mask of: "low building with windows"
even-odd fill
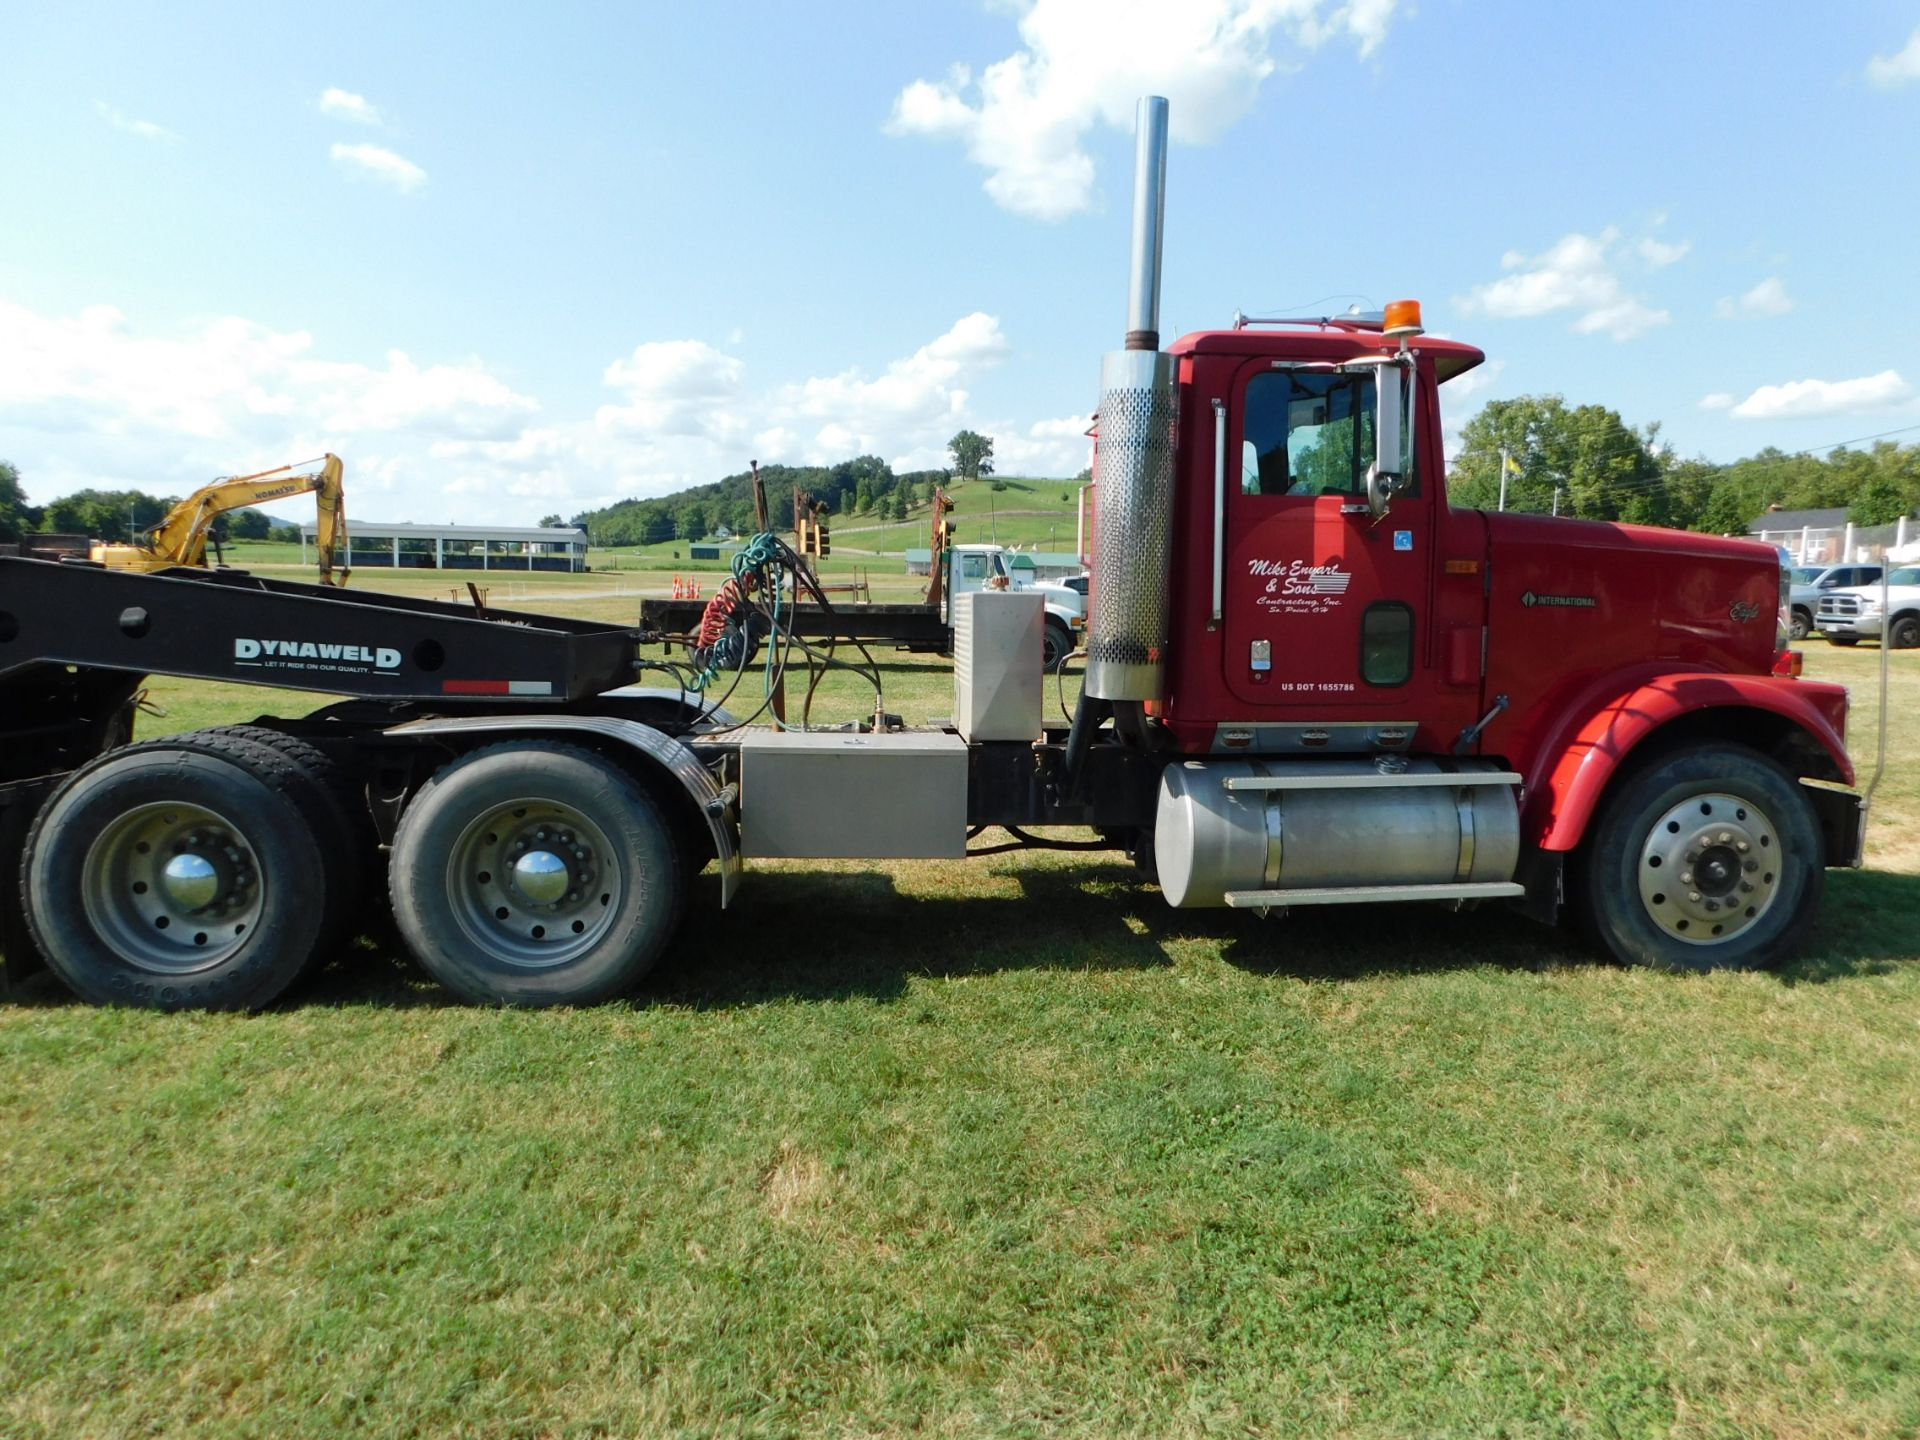
[[[349,520],[347,550],[342,562],[349,568],[399,568],[577,572],[587,570],[588,535],[576,527],[527,527],[425,524],[408,522],[382,524],[359,520]],[[316,522],[301,525],[302,560],[305,564],[316,533]]]

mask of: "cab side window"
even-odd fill
[[[1370,374],[1276,369],[1255,375],[1245,388],[1241,490],[1244,495],[1275,496],[1365,495],[1366,475],[1374,460],[1375,387]],[[1418,494],[1412,475],[1402,494]]]
[[[968,553],[960,556],[961,572],[962,578],[968,580],[981,580],[985,579],[987,556],[977,553]]]

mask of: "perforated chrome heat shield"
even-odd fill
[[[1096,698],[1111,701],[1150,701],[1160,699],[1169,622],[1168,590],[1171,549],[1176,408],[1176,369],[1173,357],[1160,351],[1122,350],[1103,356],[1094,463],[1096,519],[1085,691]]]

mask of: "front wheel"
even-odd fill
[[[1789,632],[1790,639],[1794,641],[1803,641],[1812,633],[1814,626],[1812,615],[1804,609],[1794,608],[1791,613]]]
[[[1045,624],[1043,644],[1043,666],[1045,672],[1051,674],[1059,670],[1074,647],[1071,631],[1064,623],[1049,617]]]
[[[597,1003],[629,989],[661,953],[679,922],[684,868],[669,825],[645,790],[627,774],[588,750],[547,742],[501,744],[469,754],[435,775],[408,805],[395,835],[389,872],[394,916],[413,953],[436,979],[468,1001],[534,1006]]]
[[[1814,920],[1825,876],[1821,839],[1812,806],[1793,777],[1769,757],[1741,746],[1704,742],[1675,749],[1627,777],[1609,798],[1585,849],[1580,890],[1590,928],[1612,954],[1623,962],[1679,971],[1770,968],[1790,957]]]

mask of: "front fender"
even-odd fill
[[[1830,759],[1835,773],[1827,776],[1851,786],[1856,775],[1842,739],[1847,695],[1843,686],[1767,676],[1681,673],[1662,675],[1570,706],[1568,723],[1552,736],[1527,768],[1527,796],[1522,815],[1522,834],[1545,851],[1570,851],[1580,843],[1608,785],[1628,756],[1653,734],[1685,716],[1718,710],[1730,712],[1725,729],[1728,739],[1741,739],[1750,734],[1755,711],[1798,731]],[[1716,733],[1710,724],[1700,734]]]
[[[464,736],[525,733],[593,736],[616,742],[641,756],[680,785],[697,809],[712,836],[721,882],[721,905],[726,909],[741,882],[742,866],[727,816],[728,797],[690,749],[679,741],[637,721],[605,716],[566,714],[522,714],[430,718],[406,723],[385,731],[388,736],[409,737],[455,734]]]

